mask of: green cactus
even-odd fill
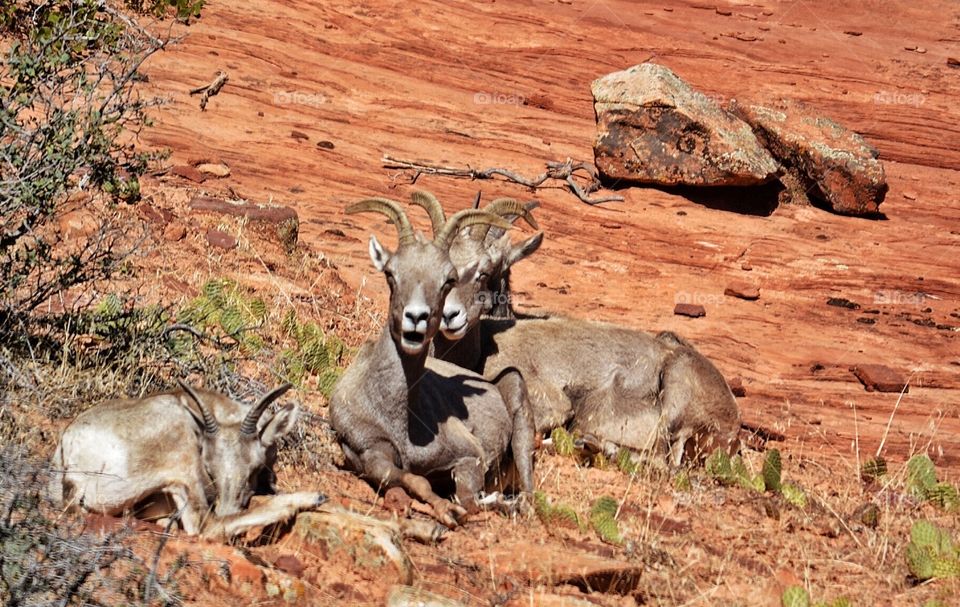
[[[763,464],[762,473],[764,488],[767,491],[779,492],[781,485],[781,455],[778,449],[771,449],[767,454]]]
[[[281,362],[285,379],[299,385],[309,376],[316,376],[318,390],[326,396],[330,396],[333,387],[340,375],[337,365],[342,357],[345,347],[335,336],[327,335],[317,323],[310,321],[301,323],[293,310],[288,310],[281,322],[281,329],[286,336],[294,340],[296,347],[285,349],[281,356]]]
[[[623,540],[616,517],[616,514],[619,507],[618,503],[613,497],[603,496],[594,502],[590,514],[590,523],[602,541],[612,544],[621,544]]]
[[[726,451],[718,448],[708,457],[705,463],[705,467],[708,475],[717,480],[723,484],[732,484],[734,477],[733,469],[730,456]]]
[[[806,590],[801,586],[797,585],[793,585],[785,589],[782,595],[781,600],[783,607],[810,607],[810,597]]]
[[[953,542],[948,531],[939,528],[925,520],[918,520],[913,524],[910,534],[910,542],[907,546],[905,556],[911,575],[920,581],[934,578],[953,578],[960,577],[960,554]]]
[[[555,453],[561,456],[566,457],[572,456],[575,451],[575,440],[573,435],[560,426],[551,432],[551,439]]]
[[[781,484],[781,494],[787,502],[800,509],[806,508],[808,501],[806,493],[798,486],[792,483],[786,482]]]
[[[887,471],[887,461],[882,457],[876,457],[864,463],[861,470],[861,476],[866,481],[874,481],[886,475]]]
[[[632,452],[624,448],[620,448],[616,455],[616,464],[619,470],[624,473],[629,475],[636,474],[640,471],[640,464],[634,460]]]
[[[674,478],[674,487],[676,491],[688,491],[692,489],[692,484],[689,473],[685,470],[680,470]]]
[[[914,495],[922,499],[926,499],[926,493],[936,485],[937,481],[935,467],[931,459],[926,454],[920,454],[912,457],[907,463],[907,489]]]
[[[546,494],[537,490],[534,494],[534,510],[538,517],[547,527],[558,526],[562,526],[576,528],[582,528],[580,518],[572,508],[562,503],[556,504],[552,504]]]
[[[924,495],[926,500],[947,511],[952,512],[960,508],[960,495],[955,487],[947,483],[940,482],[925,490]]]
[[[207,281],[201,289],[201,294],[184,307],[178,315],[179,321],[203,330],[218,330],[237,343],[245,352],[258,352],[263,346],[263,340],[252,331],[265,323],[267,316],[267,307],[263,300],[249,295],[232,280],[220,278]]]

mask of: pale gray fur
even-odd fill
[[[507,372],[495,386],[474,372],[428,357],[430,342],[437,331],[446,296],[458,281],[473,280],[473,269],[463,267],[459,276],[449,257],[449,242],[458,226],[485,222],[510,227],[497,217],[474,210],[433,225],[436,237],[431,243],[413,235],[405,215],[397,202],[376,198],[348,207],[348,212],[374,211],[387,215],[400,231],[400,245],[391,253],[371,237],[370,255],[375,267],[386,275],[391,292],[387,323],[378,339],[365,344],[333,390],[329,415],[349,465],[378,488],[401,486],[432,506],[439,522],[454,528],[468,509],[476,508],[478,492],[497,483],[505,469],[500,466],[511,454],[519,475],[520,488],[526,493],[532,492],[533,423],[522,379],[514,372]],[[449,474],[454,479],[459,506],[437,495],[427,477]],[[411,321],[411,303],[416,300],[417,323]]]
[[[260,474],[271,469],[278,440],[292,429],[298,416],[298,406],[289,403],[274,413],[265,412],[269,404],[289,388],[289,383],[272,391],[253,407],[242,405],[217,392],[193,388],[181,382],[181,389],[136,399],[120,399],[103,402],[80,414],[66,427],[52,459],[51,496],[64,507],[112,515],[130,513],[145,519],[168,518],[178,511],[180,523],[186,533],[226,539],[254,527],[277,523],[323,502],[326,497],[314,491],[272,496],[264,503],[246,510]]]
[[[495,307],[469,310],[466,327],[444,332],[434,345],[436,355],[492,377],[509,368],[518,369],[525,379],[538,432],[566,425],[598,440],[607,453],[621,446],[634,450],[657,453],[669,465],[679,466],[684,457],[694,462],[718,447],[735,453],[739,448],[740,415],[734,396],[717,368],[690,344],[672,333],[651,334],[604,323],[564,318],[483,318],[482,314],[492,309],[511,316],[508,273],[512,264],[532,254],[539,246],[542,233],[516,245],[495,230],[482,236],[464,230],[454,245],[460,253],[452,258],[458,267],[475,264],[489,279],[458,286],[456,297],[465,301],[493,300]]]

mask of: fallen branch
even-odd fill
[[[200,102],[200,110],[204,112],[209,98],[218,94],[229,78],[227,74],[222,71],[218,71],[214,79],[207,85],[190,90],[189,93],[192,96],[198,94],[202,94]]]
[[[385,168],[415,171],[410,183],[415,183],[421,174],[429,174],[485,180],[499,176],[509,181],[534,189],[541,187],[548,179],[557,179],[565,182],[573,194],[582,202],[592,205],[607,202],[623,201],[624,197],[617,195],[590,198],[590,194],[600,189],[601,185],[595,169],[590,163],[576,162],[569,158],[561,162],[547,162],[547,171],[533,178],[527,178],[515,172],[502,168],[477,169],[452,167],[399,159],[384,154],[382,161]],[[585,178],[588,182],[582,187],[576,180],[577,176]]]

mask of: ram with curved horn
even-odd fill
[[[386,215],[397,228],[401,241],[396,251],[389,251],[373,236],[368,250],[374,267],[385,275],[391,291],[386,325],[378,339],[366,342],[333,390],[329,416],[349,465],[378,489],[399,486],[431,505],[438,520],[449,527],[457,526],[465,514],[481,505],[480,494],[485,490],[514,488],[524,495],[532,492],[533,423],[522,378],[509,370],[493,385],[474,372],[428,357],[430,343],[439,328],[447,294],[461,281],[474,275],[474,268],[463,268],[459,274],[450,257],[450,245],[461,230],[488,224],[509,230],[510,224],[496,215],[473,209],[461,211],[446,220],[442,212],[430,214],[435,235],[432,241],[410,237],[409,222],[399,203],[382,199],[375,205],[368,200],[347,207],[347,213],[374,212]],[[457,504],[437,494],[431,480],[453,479]],[[435,198],[424,192],[417,197],[429,210]]]
[[[525,379],[537,430],[544,432],[567,425],[589,439],[590,446],[614,455],[621,446],[636,452],[657,453],[655,460],[677,466],[683,461],[696,461],[717,447],[733,452],[739,449],[740,415],[735,399],[718,369],[689,343],[668,331],[657,335],[604,323],[564,318],[512,318],[508,274],[513,264],[535,252],[542,239],[542,232],[516,245],[500,229],[483,227],[462,232],[452,248],[460,253],[452,257],[457,268],[478,268],[477,280],[458,284],[447,300],[465,302],[463,316],[444,315],[440,334],[434,341],[434,355],[492,378],[507,370],[518,369]],[[485,208],[512,220],[530,213],[533,205],[525,205],[526,214],[521,214],[515,206],[495,201]]]
[[[122,399],[103,402],[82,413],[66,427],[51,462],[54,472],[50,488],[53,499],[65,507],[112,515],[127,513],[150,520],[178,515],[180,525],[186,533],[226,539],[254,528],[281,522],[301,511],[322,504],[326,497],[313,491],[271,496],[253,508],[248,508],[260,474],[272,468],[278,440],[293,429],[299,408],[291,403],[270,414],[267,408],[292,386],[285,384],[269,392],[250,408],[216,392],[194,388],[181,380],[179,389],[136,399]]]

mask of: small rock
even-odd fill
[[[171,242],[176,242],[182,240],[186,235],[186,229],[184,225],[180,223],[170,223],[165,227],[163,234],[164,239]]]
[[[394,523],[340,509],[334,510],[326,509],[322,511],[301,513],[297,517],[292,532],[283,542],[296,553],[304,553],[322,557],[323,561],[340,562],[364,571],[365,577],[382,581],[392,578],[394,584],[410,584],[413,580],[413,566],[402,546],[399,527]]]
[[[674,309],[674,314],[686,316],[694,318],[702,317],[706,315],[705,309],[701,304],[677,303]]]
[[[292,130],[290,134],[291,137],[297,140],[302,140],[304,141],[309,140],[309,136],[301,131]]]
[[[397,585],[392,588],[387,596],[386,603],[386,607],[464,607],[462,603],[423,589],[404,585]]]
[[[213,247],[227,250],[231,250],[237,246],[237,240],[232,236],[218,229],[212,228],[207,231],[206,236],[207,242]]]
[[[911,201],[916,200],[916,194],[913,192],[909,191],[905,191],[902,195],[904,199],[911,200]]]
[[[955,58],[951,57],[947,57],[946,62],[947,66],[953,68],[960,68],[960,59]]]
[[[861,308],[860,304],[851,301],[845,298],[831,297],[826,301],[827,305],[837,307],[841,307],[854,310]]]
[[[691,185],[740,186],[762,184],[774,178],[779,170],[776,162],[760,144],[748,125],[725,111],[710,97],[696,91],[666,67],[649,62],[609,74],[592,83],[598,131],[594,146],[597,169],[607,178],[663,185]]]
[[[851,36],[858,37],[862,35],[862,31],[854,30],[845,30],[844,33]]]
[[[740,281],[736,281],[728,284],[724,291],[725,295],[734,297],[750,301],[754,301],[760,298],[760,292],[758,287],[748,283]]]
[[[752,271],[752,269],[753,269],[751,264],[745,262],[741,264],[741,269],[745,271]]]
[[[95,216],[89,211],[82,209],[79,209],[63,213],[58,219],[58,227],[60,235],[63,240],[69,240],[84,239],[88,238],[95,233],[98,229],[99,224]]]
[[[142,218],[151,223],[165,225],[174,219],[173,213],[166,209],[157,208],[147,203],[141,203],[137,208],[139,213]]]
[[[383,505],[386,510],[393,512],[402,516],[406,516],[409,512],[412,500],[403,488],[399,487],[393,487],[384,492]]]
[[[628,595],[637,588],[644,568],[642,564],[630,563],[623,560],[608,558],[580,551],[570,547],[558,552],[554,547],[531,542],[500,544],[488,547],[470,557],[473,562],[488,564],[496,580],[513,578],[532,585],[546,584],[554,586],[569,584],[589,588],[595,592]]]
[[[201,163],[196,168],[201,174],[208,175],[218,178],[224,178],[230,176],[231,172],[230,168],[226,165],[221,163]]]
[[[335,144],[330,141],[325,140],[317,142],[316,147],[323,149],[331,150],[335,149]]]
[[[834,212],[852,215],[869,215],[877,212],[888,190],[885,173],[877,152],[858,134],[796,102],[782,101],[769,107],[731,103],[730,110],[751,125],[758,138],[801,184],[810,197],[826,202]]]
[[[716,10],[716,14],[723,16],[730,16],[732,15],[732,11],[726,9],[722,9],[718,7],[714,10]]]
[[[275,568],[290,574],[298,578],[302,576],[306,568],[304,564],[295,556],[291,554],[283,554],[276,558],[273,564]]]
[[[184,178],[197,183],[203,183],[206,178],[197,168],[189,165],[178,165],[171,167],[169,172],[170,174]]]
[[[737,376],[732,378],[728,381],[728,385],[732,393],[737,397],[746,397],[746,391],[741,377]]]
[[[876,391],[886,393],[892,392],[897,393],[903,392],[908,393],[909,387],[901,374],[886,366],[878,364],[861,364],[853,367],[851,370],[861,382],[868,392]]]

